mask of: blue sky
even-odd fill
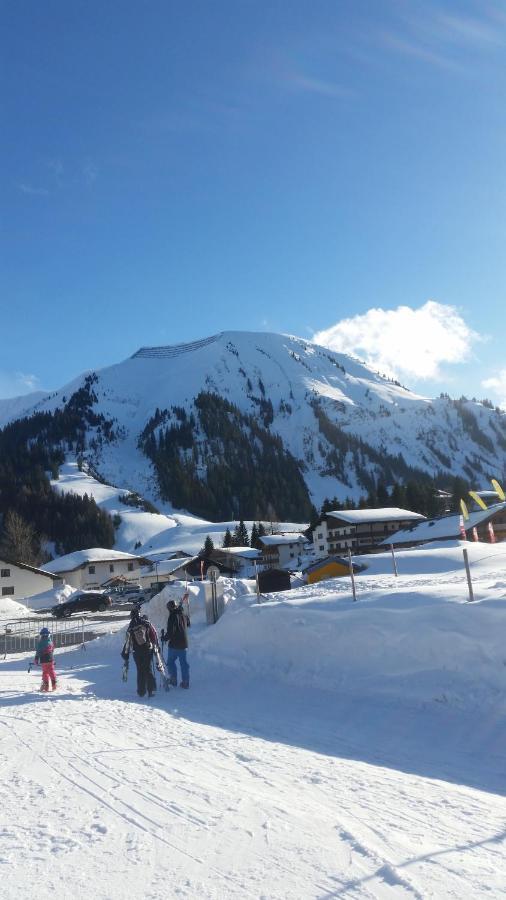
[[[222,0],[129,2],[7,0],[2,3],[1,285],[4,339],[0,361],[0,397],[58,387],[82,371],[122,360],[142,345],[181,342],[227,329],[284,331],[319,340],[361,356],[427,394],[445,390],[506,402],[504,335],[506,280],[506,6],[497,2],[411,2],[407,0]]]

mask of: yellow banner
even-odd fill
[[[460,508],[463,516],[465,520],[469,520],[469,514],[467,506],[463,499],[461,499],[460,502]]]
[[[481,497],[474,491],[469,491],[469,495],[483,510],[487,510],[488,507]]]
[[[504,501],[506,498],[504,491],[500,484],[496,479],[491,479],[491,483],[499,498],[499,500]]]

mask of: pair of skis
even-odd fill
[[[155,664],[160,676],[160,687],[167,691],[170,691],[170,679],[167,673],[159,648],[155,646],[152,662],[153,668],[153,674],[156,680]],[[128,679],[129,661],[128,656],[123,662],[122,673],[122,681],[126,683]]]
[[[154,651],[153,664],[156,658],[156,669],[158,670],[160,677],[160,686],[166,691],[170,691],[170,679],[167,672],[159,647],[155,646]]]

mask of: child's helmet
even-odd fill
[[[47,627],[43,627],[40,631],[40,635],[42,636],[49,635],[49,630]]]

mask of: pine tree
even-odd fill
[[[201,556],[209,557],[215,549],[213,541],[209,534],[208,536],[207,534],[204,545],[200,553]]]
[[[28,565],[37,565],[39,561],[38,556],[39,548],[34,529],[23,517],[11,509],[6,515],[0,547],[0,554],[8,559],[18,562],[22,562]]]
[[[390,504],[390,496],[386,487],[383,483],[379,482],[377,486],[376,494],[377,504],[378,508],[387,508]]]
[[[258,531],[256,523],[253,523],[251,532],[251,536],[250,541],[251,547],[258,549],[260,548],[258,535]]]
[[[249,546],[249,536],[248,531],[245,525],[243,520],[241,519],[234,532],[233,540],[235,545],[241,547]]]
[[[222,547],[224,548],[228,548],[232,546],[233,544],[233,540],[232,535],[229,528],[227,527],[224,537]]]

